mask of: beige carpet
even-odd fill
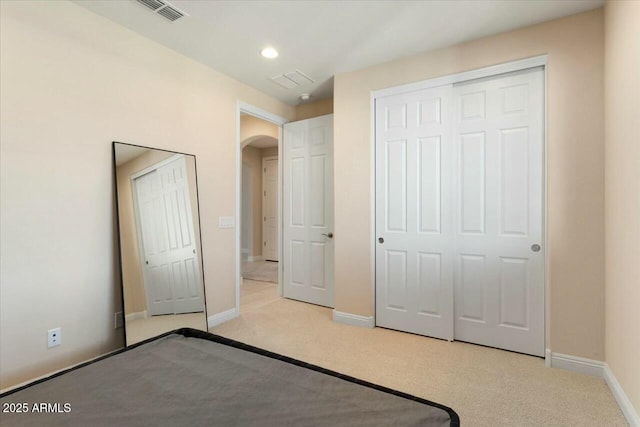
[[[202,313],[192,313],[173,315],[152,316],[144,319],[126,320],[127,345],[131,345],[144,340],[155,336],[165,332],[184,327],[190,327],[203,330],[206,326],[206,314]]]
[[[450,406],[460,415],[462,426],[623,426],[627,425],[604,380],[563,370],[546,368],[542,359],[458,342],[448,342],[379,328],[369,329],[342,325],[331,320],[331,309],[279,298],[275,284],[245,280],[241,290],[241,316],[211,330],[218,334],[359,378]]]
[[[242,264],[242,275],[244,279],[276,283],[278,282],[278,263],[269,261],[256,261],[252,262],[244,261]]]

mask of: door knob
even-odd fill
[[[325,236],[329,238],[333,238],[333,233],[331,232],[327,233],[322,233],[323,236]]]
[[[384,243],[384,239],[381,237],[379,237],[378,240],[379,243]]]
[[[531,246],[531,250],[534,252],[539,252],[541,250],[541,246],[538,244],[534,244]]]

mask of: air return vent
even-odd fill
[[[189,16],[187,14],[179,10],[168,2],[164,0],[135,0],[139,3],[145,6],[150,9],[155,13],[173,22],[185,16]]]
[[[140,3],[155,11],[160,8],[166,5],[164,2],[159,0],[136,0]]]
[[[298,70],[294,70],[296,71],[280,74],[282,75],[275,76],[270,79],[272,81],[283,88],[288,89],[303,86],[310,84],[315,81],[302,72]]]

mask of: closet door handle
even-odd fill
[[[332,232],[328,232],[330,233],[322,233],[322,235],[327,237],[329,238],[333,238],[333,236],[334,236]]]
[[[380,237],[378,238],[378,242],[382,244],[383,242],[384,244],[384,238]]]

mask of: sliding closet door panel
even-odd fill
[[[453,339],[453,226],[450,200],[452,157],[450,135],[452,86],[448,85],[435,88],[376,99],[376,318],[376,325],[446,339]]]
[[[454,181],[455,227],[456,231],[455,300],[455,339],[542,356],[544,355],[544,266],[543,229],[543,69],[533,69],[454,85],[454,108],[453,141],[456,170]]]

